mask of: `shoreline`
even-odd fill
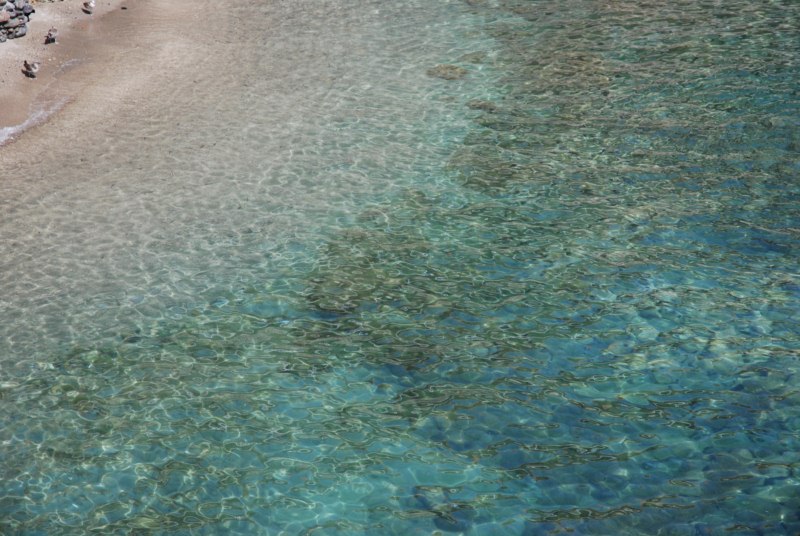
[[[105,0],[97,2],[93,15],[82,12],[83,0],[64,0],[58,2],[34,3],[36,11],[30,18],[28,35],[0,44],[0,115],[0,148],[11,144],[26,132],[50,120],[72,102],[79,98],[84,89],[96,80],[91,72],[78,77],[71,74],[95,62],[102,63],[106,56],[106,43],[111,42],[111,47],[118,46],[115,31],[121,14],[127,19],[122,24],[136,23],[136,14],[142,2],[131,5],[125,0]],[[22,71],[23,60],[41,62],[41,68],[36,78],[28,78]],[[57,43],[45,44],[45,36],[51,27],[58,30]],[[135,47],[138,43],[128,43]]]
[[[89,15],[82,11],[82,0],[65,0],[58,2],[35,2],[35,12],[31,17],[28,34],[24,37],[8,41],[0,45],[0,102],[6,103],[0,110],[0,128],[20,125],[30,114],[30,109],[37,96],[55,81],[59,73],[67,63],[81,60],[79,47],[81,36],[89,25],[102,24],[102,18],[111,11],[120,7],[124,0],[107,0],[97,5],[93,14]],[[22,71],[23,60],[37,61],[42,64],[41,71],[35,79],[27,78]],[[44,44],[46,34],[51,27],[58,29],[58,37],[56,43]]]

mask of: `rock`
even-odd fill
[[[28,31],[27,23],[28,23],[32,14],[36,12],[32,4],[25,0],[0,0],[0,31],[2,35],[0,42],[4,42],[8,39],[20,38],[26,35]]]
[[[473,99],[468,102],[467,105],[470,109],[480,110],[490,112],[497,112],[497,106],[493,103],[489,101],[477,99]]]
[[[455,65],[441,64],[427,70],[428,76],[436,77],[448,80],[456,80],[464,77],[469,72],[465,69]]]

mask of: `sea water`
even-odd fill
[[[789,1],[627,2],[499,0],[417,1],[260,0],[213,10],[218,31],[197,30],[205,61],[170,65],[174,80],[120,111],[121,120],[81,133],[35,162],[21,162],[3,200],[0,332],[0,533],[33,534],[797,534],[800,530],[800,389],[800,128],[800,4]]]

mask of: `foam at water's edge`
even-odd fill
[[[30,107],[31,111],[23,122],[18,124],[0,128],[0,148],[15,142],[17,137],[32,127],[43,124],[65,107],[74,98],[63,94],[58,95],[58,86],[52,81],[46,86],[41,94],[35,97]],[[70,58],[60,63],[59,67],[54,71],[53,76],[54,81],[85,61],[81,58]],[[47,96],[52,90],[58,96]]]
[[[0,128],[0,147],[3,147],[15,141],[17,136],[29,129],[43,123],[66,106],[70,100],[68,97],[63,97],[53,102],[50,102],[38,105],[25,121],[17,125]]]

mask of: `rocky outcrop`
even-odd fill
[[[22,37],[27,34],[28,28],[28,23],[35,10],[28,0],[0,0],[0,43],[4,42],[8,39],[12,39]]]

